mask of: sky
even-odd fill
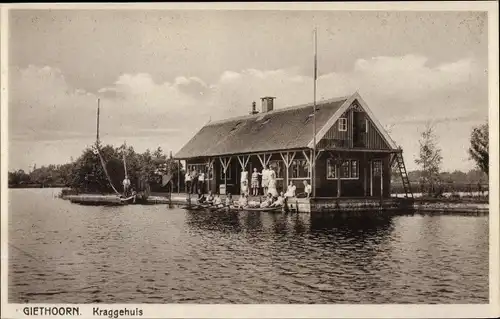
[[[313,28],[318,29],[318,100],[348,95],[358,91],[395,142],[403,148],[407,170],[415,169],[420,134],[428,123],[434,126],[443,155],[443,171],[468,170],[474,166],[467,153],[472,128],[488,121],[488,72],[487,14],[483,12],[310,11],[134,10],[11,10],[9,16],[9,170],[18,169],[30,170],[33,165],[62,164],[80,156],[84,148],[95,142],[97,98],[101,101],[101,141],[106,144],[121,145],[124,141],[139,151],[160,147],[175,154],[206,122],[249,113],[253,100],[259,105],[260,96],[276,96],[275,109],[313,101]]]

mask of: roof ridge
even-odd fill
[[[210,126],[238,120],[244,120],[252,118],[257,118],[264,115],[270,114],[274,114],[287,111],[294,109],[299,109],[307,107],[312,107],[314,104],[314,102],[311,102],[292,106],[288,106],[270,111],[265,113],[260,112],[256,114],[250,114],[233,117],[219,120],[210,122],[204,126]],[[340,101],[349,99],[352,95],[351,95],[327,99],[316,102],[316,107],[321,105]]]

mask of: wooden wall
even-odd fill
[[[353,107],[349,108],[340,118],[347,118],[348,124],[347,131],[339,131],[339,123],[338,119],[331,128],[327,132],[323,138],[318,144],[318,148],[333,148],[337,147],[342,148],[353,148],[376,149],[388,149],[390,148],[383,137],[369,117],[360,107],[353,103]],[[353,131],[356,130],[362,140],[361,146],[356,145],[354,140],[356,133]],[[366,124],[368,124],[368,130],[366,133]],[[353,125],[356,119],[357,125]]]

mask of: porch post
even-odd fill
[[[177,185],[177,193],[180,194],[180,181],[181,177],[180,172],[180,160],[178,160],[178,168],[177,172],[178,170]]]
[[[367,172],[367,166],[366,153],[363,152],[363,188],[363,196],[366,197],[367,193],[367,177],[368,179]]]
[[[340,198],[341,194],[341,183],[340,176],[341,170],[342,158],[341,153],[338,153],[337,158],[337,163],[336,167],[337,171],[337,198]]]
[[[380,167],[380,195],[381,207],[383,203],[383,175],[384,163],[383,159],[381,160],[380,161]]]

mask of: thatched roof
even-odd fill
[[[293,149],[307,148],[312,139],[313,127],[313,121],[311,116],[313,112],[313,103],[279,109],[268,112],[232,118],[207,124],[176,154],[175,158],[182,159],[198,157],[248,153]],[[316,134],[326,123],[339,109],[349,97],[343,97],[318,102],[316,114]]]

